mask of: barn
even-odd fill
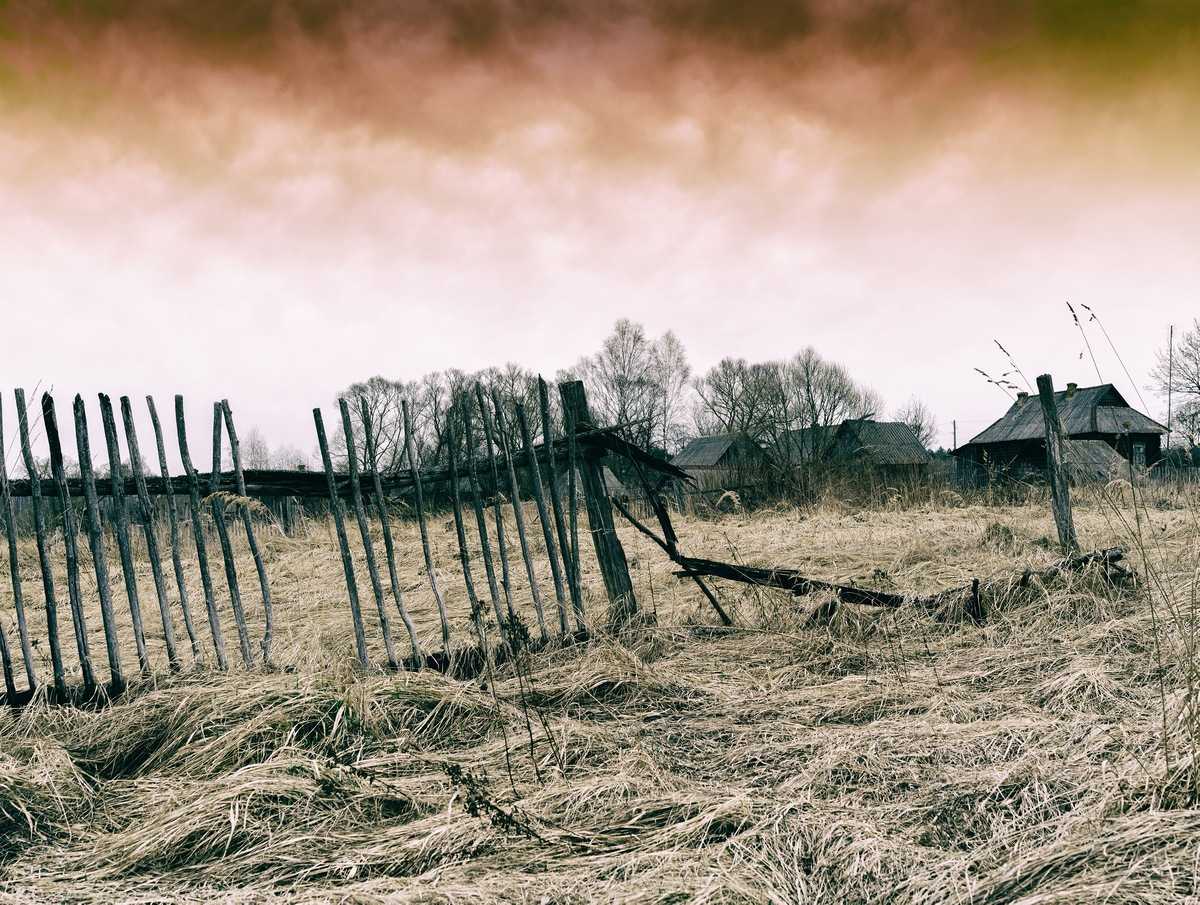
[[[1079,476],[1112,471],[1117,462],[1097,444],[1102,444],[1120,456],[1123,462],[1140,467],[1151,466],[1161,458],[1162,435],[1166,433],[1165,427],[1132,407],[1111,383],[1082,388],[1070,382],[1065,389],[1054,394],[1065,435],[1072,441],[1067,450],[1067,467],[1075,466]],[[992,475],[1003,475],[1020,479],[1043,474],[1046,462],[1044,418],[1040,399],[1021,392],[1017,399],[1003,416],[955,452],[963,472],[977,479]]]

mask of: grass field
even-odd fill
[[[843,605],[829,619],[806,618],[819,602],[729,585],[720,588],[738,627],[720,630],[695,589],[671,576],[671,564],[648,540],[622,529],[640,602],[657,623],[506,666],[494,680],[459,681],[436,674],[357,674],[340,562],[328,526],[316,523],[300,538],[266,538],[278,622],[277,671],[160,675],[102,711],[36,705],[0,718],[0,900],[15,902],[443,902],[1167,902],[1197,900],[1200,858],[1193,621],[1200,529],[1184,500],[1135,509],[1094,499],[1076,515],[1084,548],[1126,544],[1144,582],[1137,589],[1110,589],[1093,573],[996,596],[984,624]],[[792,567],[817,577],[916,593],[1053,562],[1053,526],[1045,505],[983,507],[949,501],[913,508],[782,510],[678,521],[685,553]],[[405,593],[432,648],[438,633],[414,525],[400,531]],[[467,608],[449,524],[434,522],[437,560],[459,639],[468,640]],[[40,599],[34,550],[22,553],[31,610]],[[588,571],[590,616],[604,611],[599,576]],[[243,558],[243,585],[251,610],[258,611],[252,565]],[[154,611],[149,570],[142,568],[143,608]],[[103,651],[93,615],[93,652]],[[201,619],[198,582],[191,601]]]

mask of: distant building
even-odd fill
[[[870,469],[884,478],[917,478],[927,476],[933,458],[909,425],[902,422],[884,422],[867,419],[855,419],[843,422],[836,431],[829,455],[835,463],[853,465]]]
[[[1166,433],[1166,427],[1131,407],[1112,383],[1080,388],[1070,382],[1065,389],[1054,394],[1059,417],[1068,438],[1067,465],[1077,479],[1115,477],[1130,464],[1139,467],[1151,466],[1161,459],[1162,435]],[[1005,415],[954,452],[962,465],[977,478],[996,473],[1018,478],[1044,473],[1046,464],[1044,415],[1039,399],[1021,392]]]
[[[729,486],[757,477],[768,463],[768,457],[759,445],[744,433],[730,433],[694,438],[671,460],[671,464],[685,471],[695,479],[700,486],[707,487],[722,484]]]

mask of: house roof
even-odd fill
[[[1067,471],[1078,481],[1108,481],[1128,474],[1129,464],[1117,451],[1104,440],[1091,439],[1085,440],[1065,440],[1064,458]]]
[[[1166,433],[1166,427],[1130,407],[1124,398],[1112,384],[1102,384],[1097,386],[1078,388],[1070,397],[1067,390],[1055,392],[1055,400],[1065,432],[1068,436],[1092,433],[1117,434],[1134,433]],[[968,442],[966,446],[1045,438],[1045,427],[1041,404],[1036,396],[1030,396],[1016,401],[1002,417]]]
[[[919,440],[909,425],[901,422],[883,422],[863,419],[845,421],[839,430],[837,444],[839,449],[862,457],[876,465],[928,465],[932,457]]]
[[[679,468],[708,468],[717,467],[733,446],[740,446],[746,450],[752,448],[758,452],[758,448],[745,434],[731,433],[696,438],[690,441],[687,446],[671,459],[671,464]]]

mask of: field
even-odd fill
[[[1197,901],[1200,857],[1192,621],[1200,531],[1186,499],[1131,508],[1119,489],[1080,504],[1076,519],[1085,549],[1125,544],[1144,582],[1135,589],[1112,589],[1090,573],[990,598],[984,623],[843,605],[827,618],[810,616],[819,602],[728,584],[720,588],[738,627],[719,629],[695,588],[671,576],[671,564],[647,539],[622,528],[640,602],[657,620],[621,635],[533,655],[488,680],[461,681],[435,674],[356,674],[340,561],[328,525],[312,523],[302,536],[265,538],[279,625],[276,671],[160,675],[103,710],[74,710],[37,704],[0,717],[0,900],[10,902],[801,902],[1028,903]],[[982,506],[951,499],[913,507],[782,509],[678,521],[685,552],[758,564],[795,566],[816,577],[915,593],[1052,563],[1053,526],[1046,505]],[[414,525],[401,527],[405,596],[433,645],[435,622]],[[467,638],[466,603],[447,520],[434,522],[437,560],[460,638]],[[36,555],[23,547],[28,595],[37,602]],[[603,612],[600,578],[588,572],[590,616]],[[248,601],[255,606],[252,565],[242,561]],[[148,569],[142,570],[143,602],[153,600]]]

